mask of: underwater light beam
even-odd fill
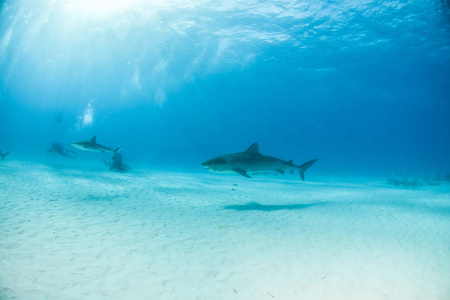
[[[63,6],[65,10],[72,12],[99,18],[105,18],[112,17],[116,15],[125,13],[133,7],[142,2],[142,0],[129,0],[125,1],[115,0],[80,0],[76,1],[67,1]]]
[[[91,104],[89,103],[87,107],[84,111],[82,119],[81,127],[87,127],[92,125],[94,120],[94,111]]]

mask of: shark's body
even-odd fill
[[[118,151],[121,147],[120,145],[117,149],[112,149],[105,146],[101,145],[96,142],[96,136],[95,136],[89,141],[83,141],[73,142],[71,145],[78,149],[82,150],[83,151],[89,151],[107,153],[114,153]]]
[[[262,155],[259,150],[258,144],[254,142],[246,151],[242,152],[224,155],[217,157],[202,163],[202,166],[208,170],[214,172],[230,172],[228,171],[236,172],[245,177],[251,178],[248,172],[259,173],[272,172],[274,171],[282,174],[286,171],[292,173],[295,171],[299,171],[300,176],[304,181],[304,173],[317,159],[309,161],[299,166],[294,165],[292,160],[290,161],[286,161],[270,156]]]
[[[2,160],[3,161],[5,157],[9,154],[9,152],[3,153],[2,152],[0,149],[0,156]]]

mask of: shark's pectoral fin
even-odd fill
[[[245,177],[250,178],[252,177],[250,176],[249,176],[245,170],[239,169],[234,169],[234,171]]]
[[[280,169],[276,171],[284,175],[284,170]]]

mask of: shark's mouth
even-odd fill
[[[202,163],[201,166],[206,169],[211,169],[212,167],[212,165],[205,162],[206,163]]]
[[[215,173],[219,173],[220,172],[211,166],[206,165],[202,165],[202,167],[206,169],[207,171]]]

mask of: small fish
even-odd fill
[[[233,226],[229,225],[225,225],[221,226],[223,225],[217,225],[219,226],[219,230],[226,229],[233,230],[237,229]]]

